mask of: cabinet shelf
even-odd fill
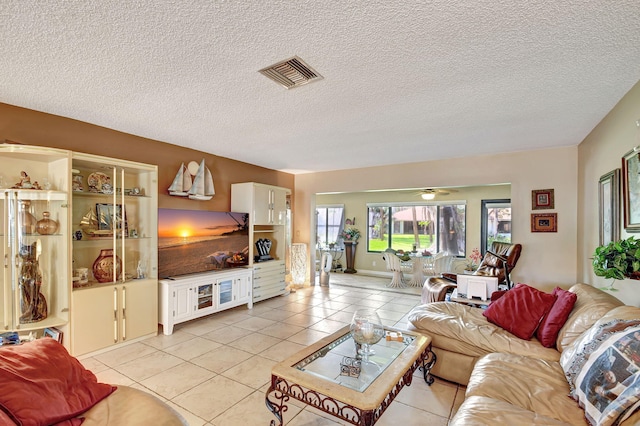
[[[50,315],[44,320],[32,323],[20,324],[16,331],[19,333],[41,330],[48,327],[60,327],[65,325],[68,321],[65,319]]]
[[[15,189],[2,189],[0,192],[0,199],[6,199],[6,194],[9,192],[16,192],[18,200],[43,201],[63,201],[67,199],[67,194],[66,192],[51,190],[39,190],[31,189],[33,190]]]
[[[91,197],[100,198],[113,198],[114,194],[100,193],[84,191],[73,191],[73,196],[75,197],[77,196],[91,198]],[[146,195],[130,195],[124,194],[125,199],[148,199],[153,197]],[[115,196],[119,199],[122,195],[116,192]]]
[[[102,287],[107,287],[119,284],[126,284],[124,285],[141,283],[149,279],[147,278],[140,278],[142,279],[135,278],[131,278],[124,281],[125,282],[119,281],[115,283],[113,282],[101,283],[95,280],[91,280],[87,283],[72,286],[74,292],[86,290],[94,289]]]
[[[74,244],[79,243],[83,244],[85,243],[96,242],[113,241],[113,236],[107,237],[87,237],[83,236],[82,240],[74,240]],[[125,239],[127,243],[132,242],[138,240],[151,240],[151,237],[126,237]],[[116,239],[117,241],[121,241],[123,239],[117,236]]]
[[[59,233],[53,234],[39,234],[35,233],[37,234],[24,234],[23,236],[27,238],[51,238],[62,237],[66,237],[66,235],[60,234]],[[2,237],[6,234],[0,233],[0,237]]]

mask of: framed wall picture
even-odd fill
[[[627,232],[640,232],[640,151],[640,147],[637,147],[625,154],[622,160],[623,193],[624,215],[624,227]]]
[[[532,190],[532,210],[550,209],[554,209],[554,189],[543,189],[541,190]]]
[[[531,215],[531,232],[557,232],[557,213],[534,214],[535,213]]]
[[[620,198],[620,169],[616,169],[600,177],[599,183],[599,245],[606,245],[612,241],[616,241],[620,239],[620,218],[619,214]]]

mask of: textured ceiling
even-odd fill
[[[274,169],[295,173],[362,167],[579,144],[640,77],[640,2],[636,0],[445,0],[411,1],[367,0],[332,2],[301,0],[227,1],[157,1],[153,0],[47,1],[2,0],[0,4],[0,102],[52,113]],[[297,54],[325,78],[289,91],[267,79],[258,70]]]

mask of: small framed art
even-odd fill
[[[557,232],[557,213],[534,214],[535,213],[531,215],[531,232]]]
[[[50,328],[45,328],[43,331],[43,336],[52,338],[56,340],[60,343],[62,343],[63,338],[63,334],[60,330],[55,327],[48,327]]]
[[[111,204],[102,204],[96,204],[96,208],[98,227],[99,231],[108,231],[121,230],[124,222],[125,235],[128,235],[128,225],[126,216],[126,212],[123,206],[119,204],[115,205]]]
[[[620,219],[619,215],[620,197],[620,169],[616,169],[600,177],[599,183],[599,245],[606,245],[612,241],[616,241],[620,239]]]
[[[624,227],[627,232],[640,232],[640,147],[637,147],[625,154],[622,160],[623,193],[624,215]]]
[[[550,209],[554,209],[554,189],[544,189],[542,190],[532,190],[532,210]]]

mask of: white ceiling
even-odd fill
[[[301,0],[225,1],[144,0],[54,1],[1,0],[0,5],[0,102],[52,113],[274,169],[297,173],[353,168],[579,144],[640,77],[640,2],[636,0],[437,0],[415,1],[364,0],[332,2]],[[297,54],[325,78],[317,82],[287,91],[257,71]]]

